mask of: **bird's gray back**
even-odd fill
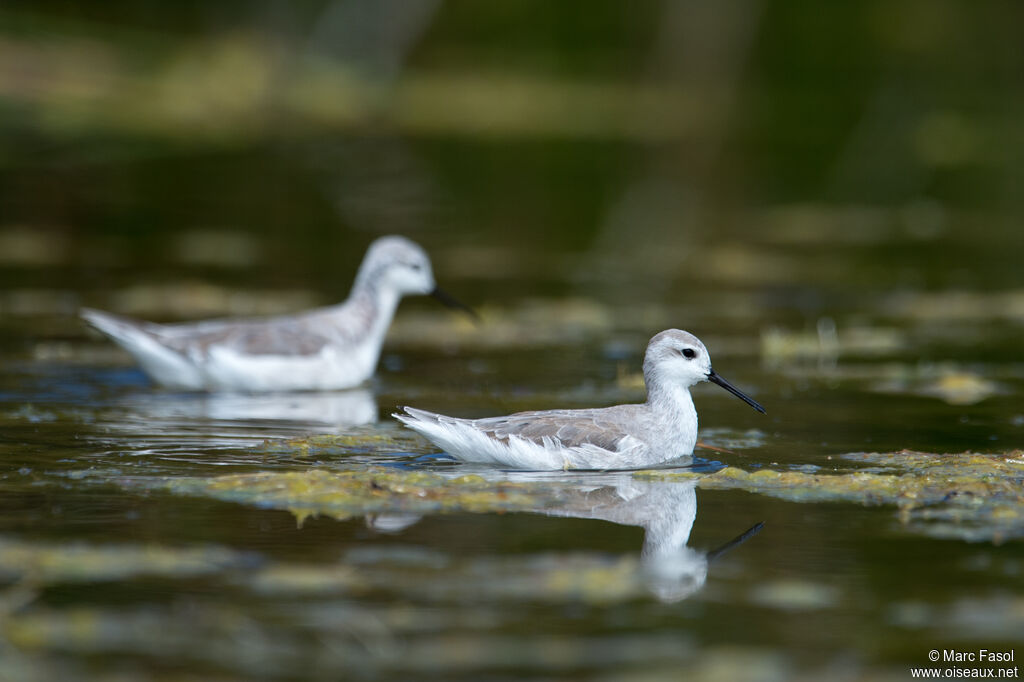
[[[540,444],[547,438],[554,440],[567,447],[588,444],[615,452],[621,439],[628,435],[634,435],[638,425],[646,422],[646,405],[619,405],[614,407],[576,410],[558,410],[521,412],[506,416],[473,420],[472,425],[493,438],[502,441],[514,436]]]
[[[146,330],[162,344],[180,353],[200,352],[205,353],[215,346],[226,347],[240,353],[252,355],[301,356],[318,354],[328,344],[357,344],[370,333],[372,318],[376,311],[372,307],[372,301],[362,301],[350,301],[343,305],[317,309],[293,315],[265,318],[211,320],[202,322],[168,325],[149,325]]]

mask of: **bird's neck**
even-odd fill
[[[691,451],[696,442],[697,428],[697,415],[689,388],[674,382],[662,382],[649,376],[647,381],[648,395],[647,405],[664,430],[662,435],[665,441],[683,450]]]
[[[684,387],[677,384],[664,384],[656,382],[652,385],[648,383],[648,394],[647,405],[657,412],[670,413],[681,413],[686,414],[695,413],[695,407],[688,387]]]
[[[383,286],[369,278],[359,278],[355,283],[349,297],[342,305],[350,319],[356,320],[362,336],[378,345],[386,333],[401,297],[392,287]]]
[[[688,404],[692,409],[692,400],[689,392],[689,388],[674,376],[665,374],[659,367],[644,366],[644,380],[648,396],[647,401],[649,405],[666,409],[685,408]]]

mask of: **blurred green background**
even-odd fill
[[[998,288],[1017,285],[1023,174],[1021,4],[912,0],[828,4],[808,2],[387,2],[6,2],[0,13],[0,286],[57,289],[103,304],[102,293],[131,283],[194,279],[221,285],[311,289],[317,301],[342,298],[364,246],[377,234],[399,232],[422,241],[437,259],[440,276],[470,282],[478,300],[516,291],[549,295],[584,290],[600,298],[691,297],[708,288],[735,287],[781,293],[778,313],[811,319],[826,309],[902,287],[913,289]],[[70,310],[78,300],[40,296],[3,301],[7,310],[54,305]],[[192,311],[151,309],[162,318]]]

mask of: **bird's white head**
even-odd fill
[[[400,236],[385,236],[374,241],[367,251],[357,275],[357,284],[370,284],[376,287],[385,287],[401,295],[430,294],[436,287],[429,257],[420,246],[410,240]]]
[[[710,381],[717,384],[744,401],[760,412],[766,412],[762,406],[728,382],[712,369],[710,356],[703,343],[695,336],[685,331],[670,328],[655,335],[648,344],[643,365],[644,376],[649,391],[672,385],[684,387],[689,387],[703,381]]]
[[[711,369],[710,357],[703,343],[695,336],[685,331],[670,328],[655,335],[648,344],[643,365],[644,375],[650,385],[652,379],[661,383],[671,382],[673,384],[689,387],[707,379]]]

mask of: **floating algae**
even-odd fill
[[[483,603],[496,601],[514,603],[562,603],[566,601],[596,604],[620,603],[649,595],[649,584],[639,558],[634,556],[614,556],[593,552],[543,554],[526,557],[481,557],[455,561],[444,567],[403,566],[385,563],[376,565],[370,578],[378,587],[407,592],[409,597],[424,593],[436,601],[458,599]]]
[[[840,329],[831,318],[820,318],[814,330],[793,331],[777,328],[768,328],[761,333],[761,357],[765,365],[775,368],[791,366],[803,362],[813,361],[827,366],[834,365],[840,357],[855,356],[877,356],[896,352],[906,346],[905,335],[897,329],[889,328],[854,326]]]
[[[248,583],[251,588],[262,594],[272,594],[293,596],[298,595],[323,595],[346,592],[363,587],[368,580],[351,567],[343,565],[330,565],[326,566],[279,563],[266,566],[260,570],[248,573]]]
[[[300,457],[334,455],[368,454],[421,453],[435,452],[436,449],[408,430],[400,430],[398,426],[389,424],[366,428],[356,428],[340,434],[319,434],[298,438],[265,441],[260,448],[263,452],[274,454],[285,454]]]
[[[433,473],[400,471],[389,467],[372,467],[357,471],[326,471],[321,469],[287,472],[267,472],[219,476],[210,478],[182,478],[167,480],[164,486],[177,493],[200,495],[270,508],[289,510],[301,520],[311,516],[323,515],[341,520],[370,513],[391,512],[408,512],[412,513],[517,511],[542,508],[552,503],[551,493],[538,484],[488,481],[478,476],[443,477]]]
[[[883,307],[887,313],[900,319],[909,319],[933,322],[997,320],[1018,321],[1024,319],[1024,289],[1008,289],[1000,291],[987,292],[963,290],[936,292],[902,291],[890,295],[883,303]]]
[[[574,343],[606,333],[611,329],[614,316],[611,310],[598,302],[587,299],[568,298],[564,299],[527,299],[514,308],[507,308],[483,305],[477,309],[484,323],[478,325],[447,313],[406,311],[394,321],[388,335],[388,342],[391,347],[418,348],[435,347],[512,348],[531,347]]]
[[[0,580],[28,580],[37,585],[53,583],[106,581],[119,580],[136,576],[170,576],[174,577],[203,575],[250,563],[251,559],[244,554],[221,548],[178,548],[144,545],[98,545],[81,542],[56,544],[28,542],[11,538],[0,538]]]
[[[943,363],[937,365],[929,364],[905,368],[901,371],[894,372],[882,381],[874,385],[874,390],[885,393],[906,393],[937,398],[951,405],[971,405],[993,396],[1007,391],[1001,385],[974,372],[958,368],[955,364]]]
[[[791,612],[817,610],[835,607],[839,600],[839,591],[831,586],[807,581],[791,580],[764,582],[755,586],[751,591],[750,598],[753,603],[783,611]]]
[[[874,465],[871,469],[830,473],[811,473],[764,469],[751,472],[731,466],[711,474],[646,472],[637,476],[668,480],[695,479],[700,487],[710,489],[740,489],[798,502],[844,501],[867,505],[894,505],[898,508],[900,521],[909,527],[935,537],[997,542],[1024,536],[1024,453],[1016,451],[1000,455],[965,453],[944,455],[903,450],[893,453],[857,453],[845,455],[843,459]]]
[[[800,358],[795,351],[790,355],[773,350],[771,355],[763,355],[765,364],[770,367],[783,369],[789,378],[798,379],[827,380],[865,388],[880,393],[937,398],[950,405],[972,405],[996,395],[1011,393],[1010,388],[1001,382],[990,379],[977,372],[954,362],[927,363],[885,362],[861,363],[838,363],[839,355],[820,355],[816,364],[796,361]]]

